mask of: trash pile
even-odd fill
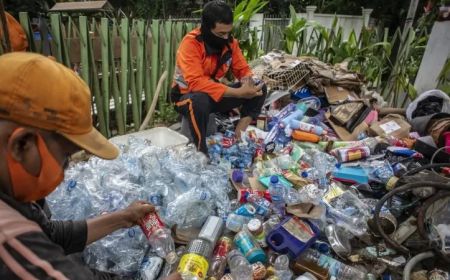
[[[223,131],[207,138],[209,158],[197,152],[193,146],[159,148],[143,140],[131,138],[128,145],[121,146],[121,156],[113,162],[92,158],[88,162],[74,164],[67,170],[65,182],[49,197],[49,203],[56,219],[81,219],[124,208],[134,200],[148,200],[157,207],[156,213],[149,214],[138,227],[119,231],[89,246],[84,253],[84,261],[94,268],[138,279],[161,279],[177,270],[184,279],[262,280],[391,279],[449,279],[450,256],[450,97],[439,91],[425,92],[405,110],[381,108],[382,104],[375,94],[367,93],[360,77],[334,67],[329,76],[325,73],[329,66],[308,58],[291,63],[283,54],[270,53],[253,66],[267,73],[272,94],[268,99],[268,107],[239,140],[233,131]],[[288,82],[293,75],[302,76],[294,82]]]

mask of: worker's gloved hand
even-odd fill
[[[261,83],[259,85],[253,86],[255,85],[250,85],[250,83],[243,83],[241,87],[239,89],[240,93],[239,97],[242,98],[249,99],[253,98],[257,96],[261,96],[263,94],[262,91],[261,91],[264,85],[265,84]]]
[[[135,201],[126,208],[127,209],[122,210],[124,215],[123,216],[125,220],[126,226],[127,227],[131,227],[139,224],[142,219],[148,214],[148,213],[156,211],[153,205],[148,203],[144,201]]]

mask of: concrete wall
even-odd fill
[[[317,7],[313,6],[306,6],[306,13],[299,13],[296,15],[300,18],[305,18],[311,21],[315,21],[322,25],[326,27],[331,28],[333,22],[335,17],[339,18],[338,19],[338,26],[342,26],[344,31],[344,38],[347,39],[350,33],[354,30],[357,36],[359,36],[363,26],[368,26],[369,24],[370,16],[373,10],[371,9],[362,9],[362,13],[361,16],[342,15],[328,14],[320,14],[314,13]],[[277,21],[277,19],[270,19],[272,18],[264,19],[264,14],[257,14],[251,19],[250,26],[252,28],[257,28],[260,40],[262,37],[262,29],[264,22]]]

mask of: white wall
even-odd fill
[[[339,18],[338,19],[338,26],[342,26],[344,31],[344,39],[347,39],[353,29],[358,37],[363,27],[369,25],[370,15],[372,13],[372,9],[362,9],[362,15],[360,16],[345,15],[325,14],[318,14],[314,12],[316,8],[315,6],[306,6],[307,13],[298,13],[296,17],[302,18],[306,18],[309,20],[315,21],[324,26],[331,28],[333,22],[335,17]],[[261,32],[264,20],[264,14],[257,14],[251,19],[250,26],[257,29],[261,40],[262,37],[262,32]]]
[[[419,94],[437,87],[439,74],[440,74],[446,61],[450,56],[450,21],[446,21],[444,22],[435,22],[428,42],[426,48],[415,82],[415,88]]]

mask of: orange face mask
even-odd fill
[[[30,202],[45,198],[49,194],[61,183],[64,177],[64,173],[63,169],[49,151],[42,137],[37,133],[37,144],[41,160],[41,168],[39,176],[34,176],[30,174],[23,168],[22,164],[13,159],[11,152],[11,142],[8,143],[8,151],[7,160],[12,187],[12,190],[14,198],[22,202]],[[12,136],[24,129],[20,128],[13,132]]]

